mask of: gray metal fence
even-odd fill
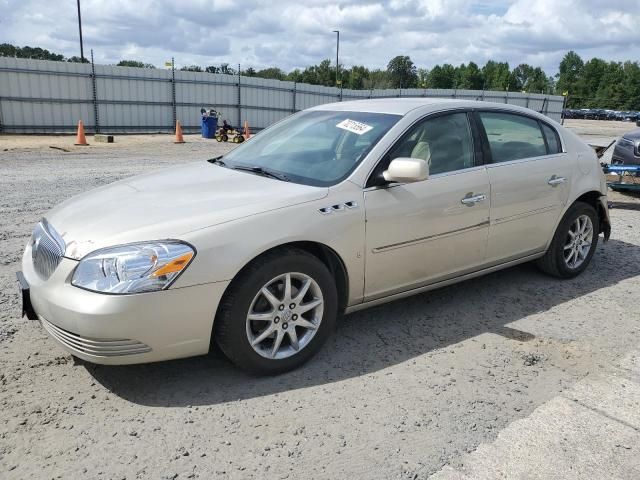
[[[25,133],[74,132],[79,119],[84,121],[86,131],[107,133],[140,132],[172,132],[177,118],[187,132],[200,129],[200,107],[215,108],[233,125],[241,125],[246,119],[253,130],[259,130],[294,112],[320,104],[354,99],[390,97],[437,97],[481,100],[520,105],[543,113],[556,120],[560,120],[564,97],[551,95],[489,91],[416,89],[352,90],[243,76],[154,69],[148,69],[9,58],[0,58],[0,132]]]

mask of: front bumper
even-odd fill
[[[72,286],[69,282],[77,261],[64,258],[48,280],[43,281],[33,269],[30,251],[28,246],[22,261],[24,279],[29,285],[28,295],[33,311],[52,338],[71,354],[87,361],[102,364],[127,364],[153,362],[204,354],[208,353],[213,323],[218,304],[229,282],[213,283],[132,295],[114,295],[95,293]]]

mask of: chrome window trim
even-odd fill
[[[504,162],[489,163],[484,166],[489,169],[492,168],[497,168],[502,166],[506,166],[518,164],[527,162],[538,161],[552,158],[554,157],[565,156],[567,155],[566,151],[561,153],[556,153],[533,157],[528,157],[520,159],[512,160]]]
[[[450,171],[437,174],[430,176],[425,180],[419,182],[405,183],[390,183],[385,185],[381,185],[368,187],[363,188],[363,192],[369,192],[377,190],[386,189],[407,185],[418,184],[428,182],[433,179],[468,173],[485,169],[489,165],[477,165],[463,169]]]

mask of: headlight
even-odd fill
[[[188,265],[195,255],[194,249],[187,244],[175,241],[162,241],[158,242],[140,243],[106,248],[95,251],[82,258],[75,270],[72,279],[72,285],[92,291],[116,294],[124,294],[157,291],[167,288]]]

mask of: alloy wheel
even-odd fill
[[[263,357],[270,359],[283,359],[293,356],[305,348],[316,334],[322,320],[324,305],[322,292],[317,282],[306,274],[295,272],[290,272],[274,278],[264,285],[256,295],[251,303],[246,319],[246,331],[248,340],[254,351]]]
[[[594,232],[592,222],[589,216],[584,214],[577,217],[570,227],[568,232],[563,250],[563,254],[566,265],[572,269],[576,269],[582,265],[590,252]]]

